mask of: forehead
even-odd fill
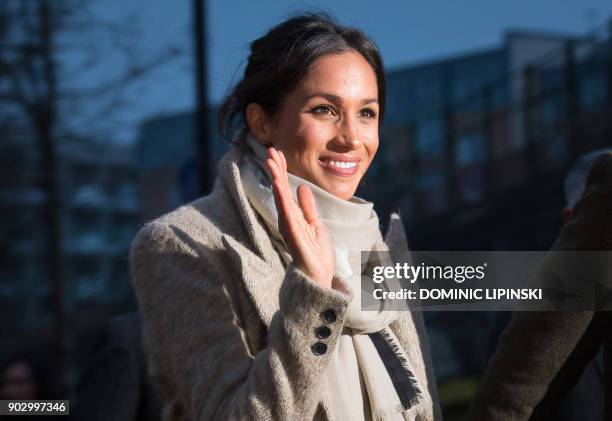
[[[322,92],[336,95],[342,98],[348,99],[377,98],[377,83],[375,71],[360,53],[350,51],[338,54],[331,54],[323,56],[314,61],[299,85],[300,90],[304,96],[314,92]]]

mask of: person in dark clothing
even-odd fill
[[[603,362],[603,354],[601,348],[593,360],[587,365],[576,384],[568,393],[566,398],[560,402],[555,414],[552,418],[556,421],[599,421],[604,419]],[[566,225],[570,221],[575,207],[584,192],[586,180],[589,170],[595,159],[604,152],[612,151],[612,147],[591,152],[584,155],[573,165],[566,175],[564,182],[564,190],[566,202],[562,212],[563,220]],[[493,316],[490,331],[491,340],[488,349],[484,367],[495,350],[500,334],[509,324],[512,318],[512,312],[498,312]]]
[[[129,421],[146,420],[155,421],[161,419],[161,406],[158,398],[150,385],[142,342],[141,321],[138,313],[131,313],[115,317],[109,322],[101,340],[102,344],[80,382],[76,394],[77,401],[71,416],[73,420],[102,421]]]
[[[612,356],[611,313],[604,311],[539,311],[535,312],[517,312],[508,328],[503,333],[468,416],[468,420],[556,420],[555,415],[561,406],[568,398],[568,394],[599,350],[603,347],[603,375],[605,403],[604,420],[612,416],[610,396],[610,360]],[[586,189],[552,249],[554,251],[585,250],[612,250],[612,153],[608,152],[599,156],[592,165],[586,183]],[[542,263],[543,268],[556,263],[549,254]],[[585,281],[584,273],[569,273],[570,278]],[[610,274],[612,267],[598,267],[598,274]],[[604,281],[599,276],[595,281]]]

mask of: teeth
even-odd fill
[[[349,169],[354,167],[358,164],[355,162],[346,162],[334,161],[330,160],[329,163],[330,166],[332,166],[345,169]]]

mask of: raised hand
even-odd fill
[[[272,176],[272,180],[275,202],[279,217],[279,230],[297,267],[322,287],[331,287],[333,277],[335,270],[335,253],[330,235],[319,217],[312,191],[305,185],[300,185],[297,190],[298,202],[294,200],[288,180],[286,160],[283,154],[273,147],[269,147],[266,164]]]

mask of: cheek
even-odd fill
[[[296,146],[301,154],[308,156],[319,155],[322,151],[326,149],[327,142],[328,142],[332,135],[332,131],[328,128],[313,124],[304,124],[297,133]]]
[[[378,150],[379,146],[379,140],[378,135],[376,132],[374,135],[365,142],[365,147],[368,152],[370,159],[370,161],[373,160]]]
[[[275,144],[286,154],[289,173],[290,172],[301,177],[307,178],[316,165],[316,160],[324,149],[329,138],[329,130],[306,120],[298,119],[297,120],[285,125],[278,130],[276,134],[277,138]]]

